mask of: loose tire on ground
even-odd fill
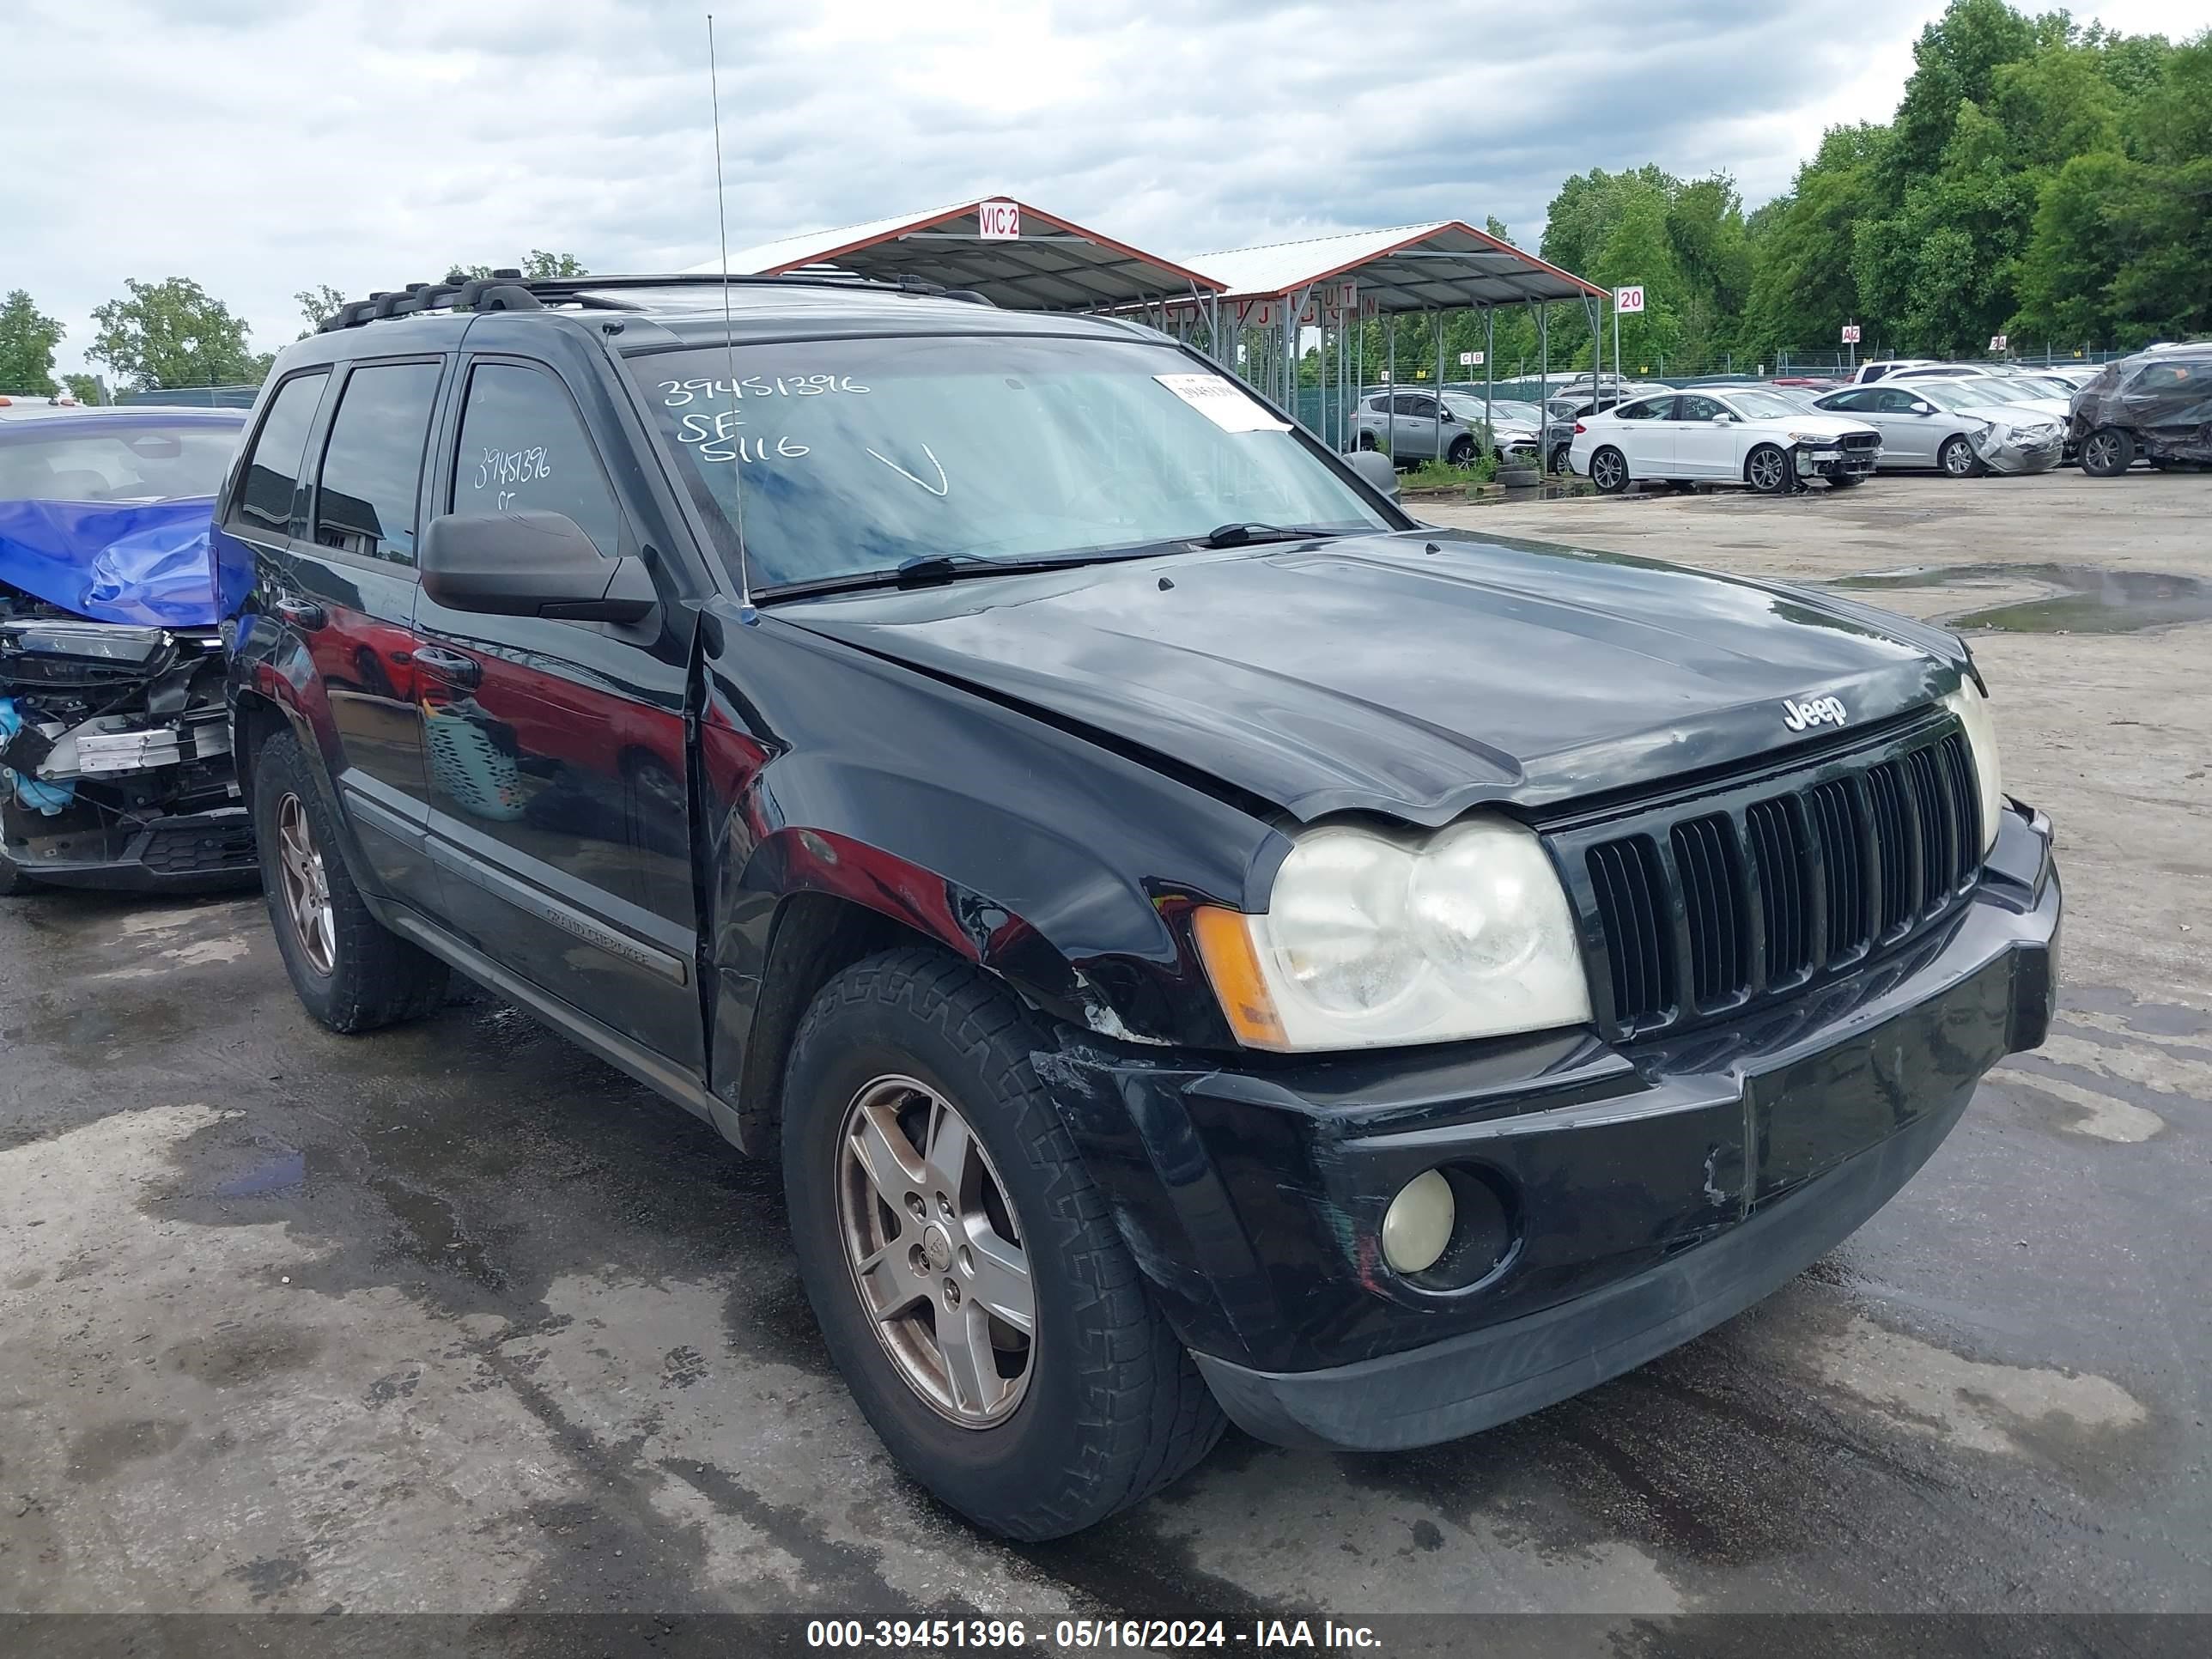
[[[828,1346],[862,1413],[900,1463],[947,1504],[994,1533],[1030,1541],[1071,1534],[1164,1488],[1205,1456],[1224,1422],[1194,1364],[1158,1311],[1051,1099],[1032,1070],[1033,1018],[994,980],[935,950],[910,947],[872,957],[833,977],[803,1017],[787,1064],[782,1145],[787,1208],[800,1274]],[[988,1321],[1001,1369],[1018,1370],[1019,1395],[1009,1401],[985,1389],[975,1422],[958,1420],[927,1368],[931,1343],[971,1341],[945,1310],[991,1304],[979,1278],[957,1303],[936,1288],[959,1275],[961,1247],[973,1239],[982,1263],[1018,1254],[1026,1267],[1033,1335]],[[983,1194],[956,1194],[952,1217],[943,1214],[927,1125],[946,1121],[936,1105],[950,1106],[982,1152]],[[891,1205],[872,1169],[910,1187]],[[889,1112],[903,1140],[873,1139]]]
[[[2135,459],[2135,444],[2131,434],[2122,428],[2103,427],[2093,430],[2083,441],[2081,453],[2081,470],[2090,476],[2103,477],[2118,477],[2126,472]]]
[[[1589,476],[1600,493],[1620,493],[1626,489],[1630,482],[1627,466],[1622,453],[1613,447],[1607,446],[1596,450],[1591,454]]]
[[[288,730],[271,734],[255,756],[253,817],[264,891],[279,951],[301,1001],[319,1021],[338,1033],[363,1032],[431,1012],[442,1004],[449,975],[444,963],[387,930],[368,913],[338,850],[330,814],[296,737]]]

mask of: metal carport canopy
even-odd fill
[[[927,212],[782,239],[730,254],[727,270],[737,275],[774,275],[822,264],[883,281],[912,277],[981,294],[1003,308],[1055,311],[1103,310],[1174,297],[1211,296],[1221,289],[1218,280],[1018,201],[1019,237],[986,240],[978,211],[986,203],[1015,201],[1014,198],[989,196]],[[718,258],[690,268],[692,273],[716,274],[725,270]]]
[[[1537,301],[1607,297],[1607,291],[1464,222],[1449,221],[1200,255],[1193,263],[1221,282],[1227,299],[1292,297],[1321,283],[1337,280],[1356,283],[1361,301],[1373,300],[1378,311],[1425,311],[1481,307]]]

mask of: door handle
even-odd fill
[[[415,665],[435,678],[459,687],[472,688],[480,684],[483,665],[474,657],[432,646],[416,647],[414,655]]]
[[[309,601],[287,597],[276,599],[271,607],[276,616],[283,621],[304,630],[319,629],[325,625],[326,618],[322,607]]]

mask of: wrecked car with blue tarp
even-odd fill
[[[52,405],[0,422],[0,894],[44,884],[186,891],[254,879],[252,831],[234,781],[222,696],[223,665],[208,543],[211,509],[244,419],[240,411],[157,408],[75,410]]]

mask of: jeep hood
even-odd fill
[[[1832,723],[1789,729],[1784,702],[1833,696],[1853,728],[1907,711],[1954,689],[1966,658],[1954,635],[1844,599],[1612,555],[1441,531],[1414,531],[974,580],[909,591],[878,590],[776,605],[780,619],[1203,773],[1305,819],[1358,809],[1434,826],[1485,800],[1534,807],[1677,776],[1834,736]]]

